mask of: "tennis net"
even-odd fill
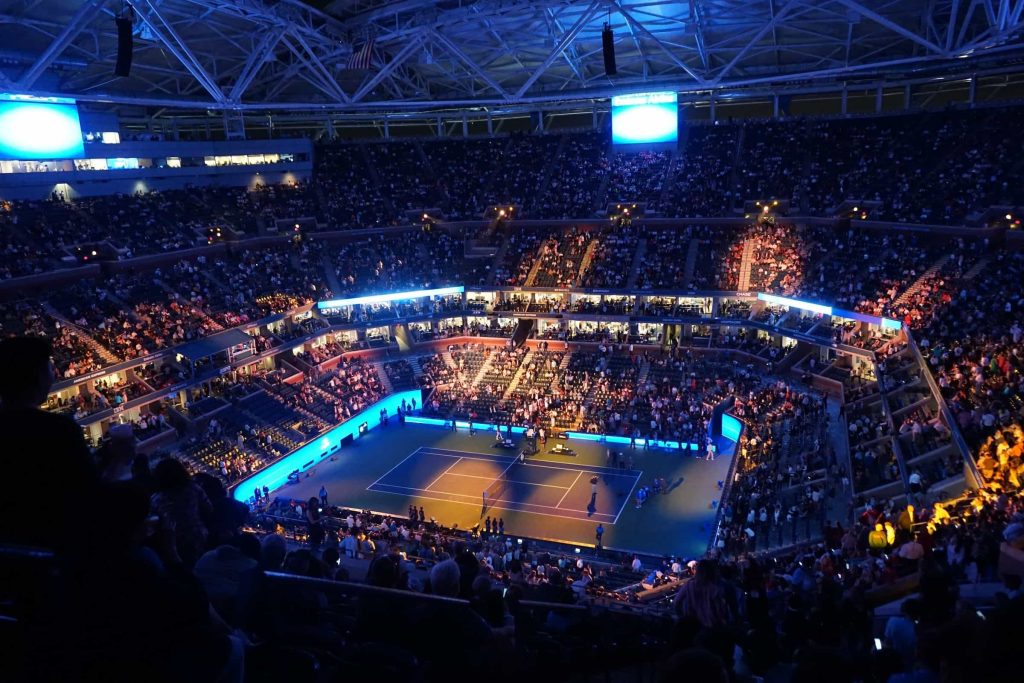
[[[514,460],[510,465],[503,470],[483,491],[483,507],[485,513],[500,498],[506,489],[510,479],[509,474],[510,470],[517,464]]]

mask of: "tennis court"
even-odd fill
[[[494,455],[432,447],[420,447],[367,487],[369,491],[456,503],[477,508],[483,514],[501,510],[613,524],[617,522],[643,473],[590,465],[576,465],[528,458],[521,464],[516,456],[501,454]]]

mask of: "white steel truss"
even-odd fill
[[[287,0],[0,0],[0,88],[6,91],[64,96],[100,102],[232,111],[410,111],[457,107],[525,106],[599,99],[615,93],[656,89],[692,93],[808,84],[876,82],[930,74],[973,73],[1006,66],[1023,55],[1024,0],[461,0],[338,0],[308,4]],[[117,40],[114,18],[130,10],[136,31],[133,69],[129,78],[113,77]],[[614,28],[618,75],[605,75],[600,32],[606,21]],[[372,39],[374,60],[369,70],[347,69],[351,54]]]

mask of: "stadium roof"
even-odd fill
[[[223,0],[0,0],[0,91],[69,96],[94,101],[214,110],[361,111],[425,110],[446,107],[494,107],[596,99],[615,93],[662,89],[693,93],[840,82],[866,82],[1002,68],[1024,55],[1020,38],[1024,0],[634,0]],[[134,61],[130,78],[113,76],[117,45],[114,17],[130,10],[134,16]],[[619,75],[605,76],[600,32],[607,21],[614,30]]]

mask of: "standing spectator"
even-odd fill
[[[182,463],[174,458],[168,458],[158,463],[154,470],[156,490],[152,497],[152,507],[168,530],[172,532],[179,557],[186,567],[191,567],[204,551],[208,534],[206,522],[211,512],[211,505],[203,490],[193,483]]]
[[[63,506],[70,501],[86,502],[97,481],[97,473],[79,427],[69,417],[45,412],[37,408],[45,402],[53,380],[53,365],[50,359],[50,345],[45,339],[32,337],[14,337],[0,341],[0,430],[4,437],[2,462],[5,475],[12,484],[0,499],[0,541],[55,547],[69,537],[63,533],[70,517]],[[34,480],[47,492],[46,504],[39,505],[38,488],[27,485]]]

